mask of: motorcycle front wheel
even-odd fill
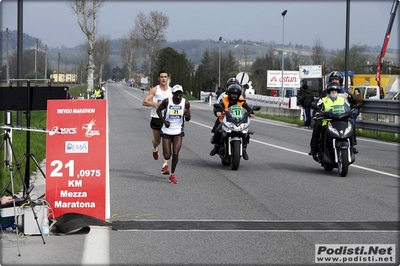
[[[349,151],[345,150],[338,149],[338,173],[339,173],[341,177],[346,177],[348,172],[349,164],[348,152]]]
[[[232,150],[231,159],[232,162],[231,167],[232,170],[236,170],[239,168],[240,162],[240,152],[241,142],[237,140],[235,140],[231,142],[231,146]]]

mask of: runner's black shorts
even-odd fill
[[[165,134],[161,132],[161,137],[164,139],[171,139],[175,136],[179,136],[183,137],[185,136],[184,132],[182,132],[179,134],[175,135],[171,135]]]
[[[151,129],[156,130],[161,130],[161,129],[163,125],[163,124],[161,119],[152,117],[151,122],[150,120],[150,125]]]

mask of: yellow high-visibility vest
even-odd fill
[[[345,99],[341,97],[337,97],[334,102],[329,96],[325,96],[327,97],[322,98],[322,100],[324,107],[324,111],[328,111],[332,109],[333,107],[338,106],[344,106],[345,104]],[[328,119],[323,119],[322,126],[325,126],[327,123]]]

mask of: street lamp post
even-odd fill
[[[59,84],[60,74],[59,68],[60,60],[60,53],[58,53],[58,61],[57,76],[57,86]]]
[[[221,45],[222,37],[219,37],[219,43],[220,41],[219,48],[219,72],[218,70],[219,74],[218,83],[218,88],[220,88],[220,84],[221,70]]]
[[[283,23],[282,40],[282,65],[281,63],[282,69],[282,73],[281,90],[281,97],[285,96],[283,95],[284,91],[284,85],[283,87],[284,79],[283,80],[284,72],[284,19],[287,12],[287,10],[284,10],[281,15],[282,15],[283,19]]]

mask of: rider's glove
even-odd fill
[[[323,114],[319,112],[315,112],[313,118],[314,122],[315,121],[323,119]]]

